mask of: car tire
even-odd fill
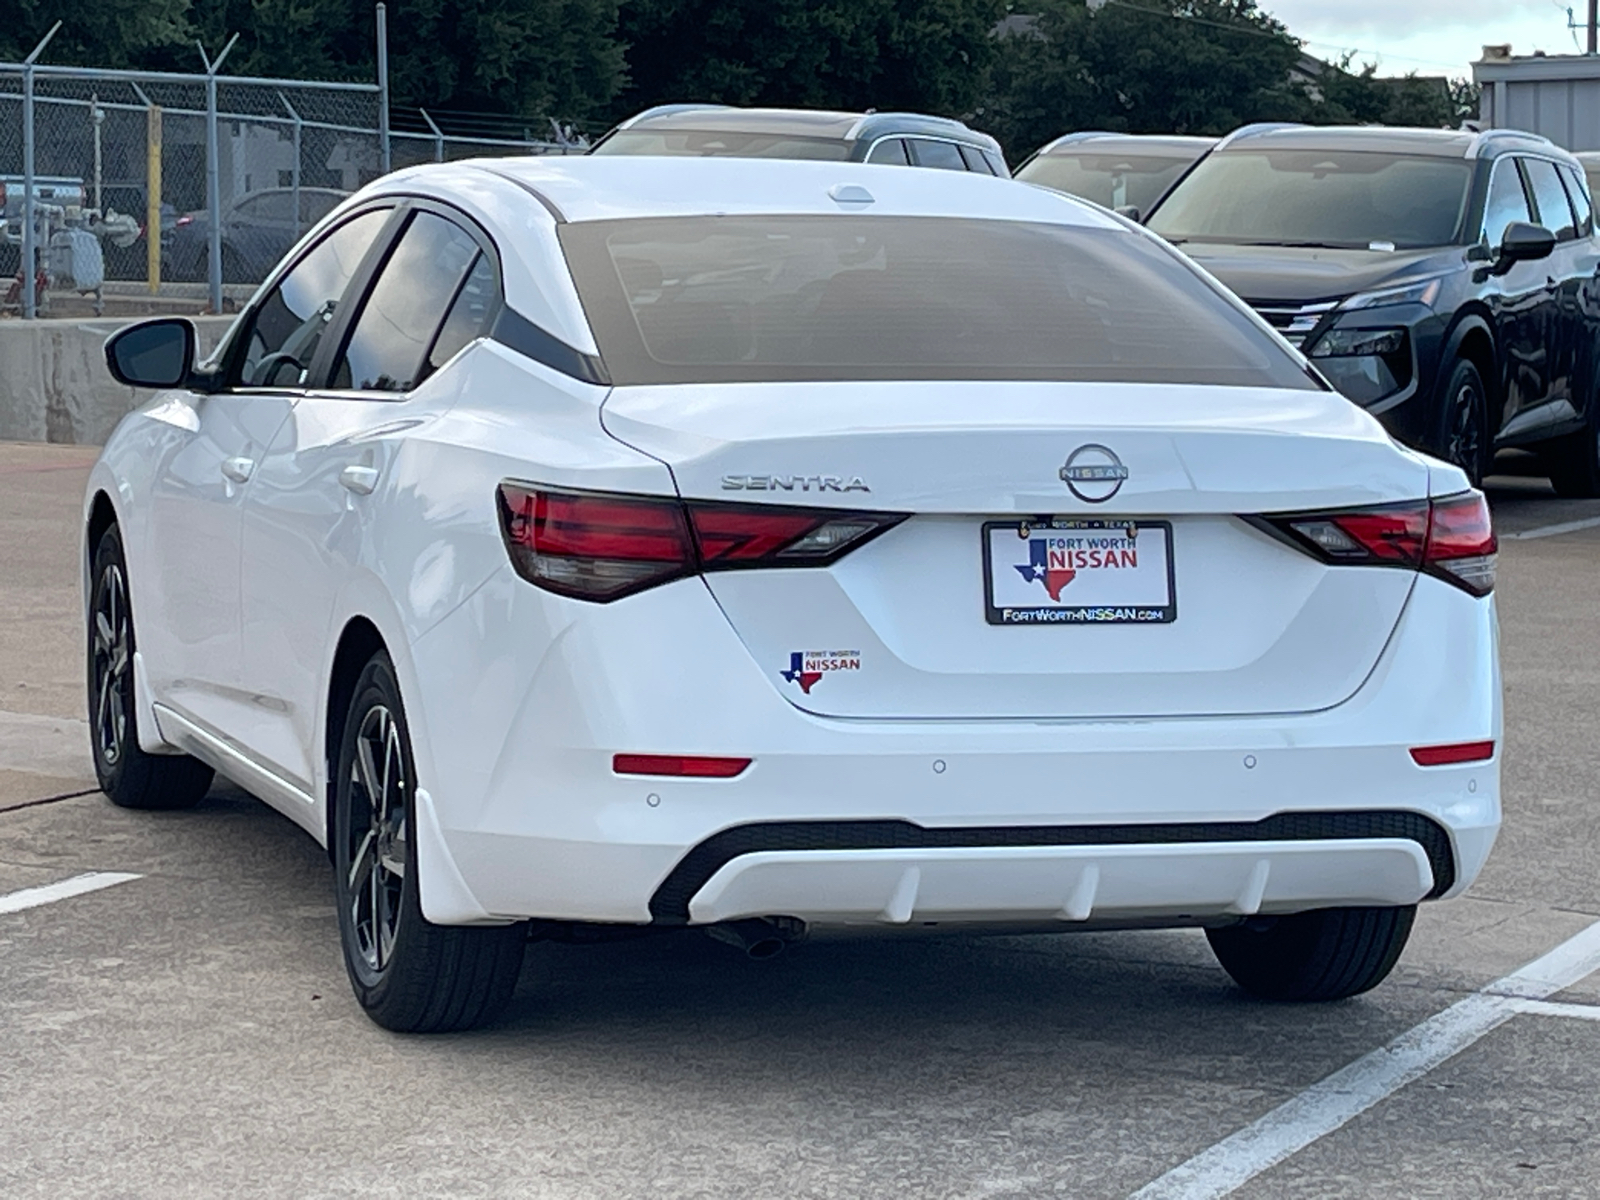
[[[444,1032],[474,1028],[495,1019],[509,1000],[517,983],[527,937],[525,923],[499,927],[455,927],[430,924],[421,911],[416,862],[414,760],[397,681],[389,655],[380,650],[366,665],[357,681],[338,743],[333,791],[335,892],[345,965],[357,1000],[369,1017],[382,1027],[399,1032]]]
[[[1493,440],[1490,428],[1487,390],[1478,367],[1469,359],[1458,357],[1447,379],[1441,397],[1438,433],[1435,443],[1439,457],[1461,468],[1467,475],[1472,486],[1480,487],[1493,456]]]
[[[1416,906],[1324,909],[1280,917],[1253,918],[1237,925],[1207,930],[1207,938],[1219,962],[1240,987],[1260,998],[1280,1001],[1323,1002],[1343,999],[1370,990],[1389,975],[1409,938]]]
[[[1600,414],[1593,416],[1583,430],[1563,440],[1548,456],[1551,482],[1558,495],[1567,498],[1585,499],[1600,497]]]
[[[133,655],[136,643],[127,583],[127,569],[119,528],[113,524],[100,538],[92,560],[86,659],[92,758],[99,787],[115,805],[129,809],[164,810],[191,808],[203,798],[213,781],[212,768],[187,755],[156,755],[145,752],[139,745],[134,694]]]

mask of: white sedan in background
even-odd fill
[[[1224,967],[1252,993],[1286,999],[1336,999],[1376,986],[1397,960],[1419,901],[1458,894],[1481,869],[1499,825],[1500,702],[1489,512],[1458,470],[1400,447],[1217,284],[1153,236],[1085,203],[997,179],[831,163],[582,158],[487,161],[401,170],[346,201],[294,249],[204,365],[185,320],[149,320],[113,337],[107,358],[125,383],[166,388],[121,423],[92,474],[84,508],[91,720],[100,783],[114,802],[137,809],[195,804],[217,771],[291,817],[331,850],[345,960],[360,1003],[379,1024],[408,1031],[464,1028],[492,1018],[513,991],[525,941],[589,926],[704,926],[763,955],[811,929],[1204,927]]]

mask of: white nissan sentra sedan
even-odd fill
[[[1233,979],[1263,997],[1325,1001],[1373,988],[1394,966],[1420,901],[1456,895],[1478,874],[1498,829],[1501,718],[1489,511],[1460,471],[1403,448],[1211,279],[1155,237],[1091,205],[998,179],[835,163],[579,158],[487,161],[401,170],[352,197],[303,239],[201,365],[187,321],[151,320],[115,335],[107,357],[122,381],[165,389],[121,422],[93,472],[84,505],[90,710],[100,784],[120,806],[167,809],[196,803],[216,771],[285,813],[330,849],[345,960],[360,1004],[394,1030],[458,1029],[490,1019],[509,996],[529,937],[598,937],[595,928],[702,926],[761,955],[814,929],[1201,927]]]

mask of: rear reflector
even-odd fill
[[[905,519],[905,514],[855,513],[834,510],[680,500],[676,498],[562,491],[506,482],[497,489],[502,532],[513,565],[524,579],[557,594],[604,602],[701,571],[827,565]]]
[[[670,776],[712,778],[730,778],[740,775],[753,761],[748,758],[627,754],[616,754],[613,758],[613,769],[616,774]]]
[[[1477,596],[1487,595],[1493,588],[1497,544],[1484,494],[1474,491],[1440,500],[1425,500],[1361,509],[1249,519],[1329,564],[1393,566],[1428,572]]]
[[[1412,758],[1419,766],[1436,766],[1481,761],[1492,758],[1495,744],[1493,740],[1471,742],[1412,748],[1410,752]]]

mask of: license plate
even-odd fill
[[[987,622],[998,625],[1148,624],[1173,622],[1176,616],[1171,523],[1164,521],[1126,521],[1048,517],[1034,521],[987,522],[982,528]]]

